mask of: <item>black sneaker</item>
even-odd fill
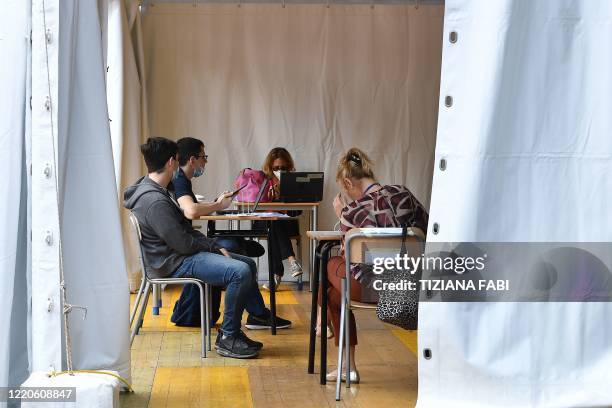
[[[263,316],[259,316],[249,315],[245,326],[247,329],[254,330],[270,329],[272,324],[271,321],[271,314],[268,310]],[[276,329],[283,329],[290,328],[292,324],[291,321],[282,318],[276,315]]]
[[[241,330],[240,329],[239,336],[243,338],[247,344],[253,348],[257,349],[258,351],[262,349],[263,347],[263,343],[258,341],[253,340],[247,337],[245,333]],[[215,343],[215,349],[216,349],[222,336],[222,333],[220,329],[219,329],[217,337]]]
[[[242,335],[228,336],[219,333],[219,334],[215,343],[215,348],[218,354],[225,357],[238,358],[243,359],[256,357],[258,354],[258,349],[249,345],[244,339]]]
[[[240,329],[239,335],[250,347],[254,348],[259,351],[263,348],[263,343],[258,341],[253,340],[247,337],[245,333],[241,330]]]

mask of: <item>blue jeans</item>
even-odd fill
[[[250,258],[230,252],[232,259],[216,254],[208,252],[200,252],[185,259],[181,265],[171,277],[178,278],[196,278],[211,285],[226,288],[224,317],[221,329],[223,333],[230,336],[238,333],[241,326],[242,314],[245,308],[252,314],[256,316],[262,316],[267,312],[257,282],[257,270],[255,262]]]

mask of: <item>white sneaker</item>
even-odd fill
[[[277,275],[274,275],[275,287],[275,291],[277,291],[281,283],[282,277]],[[262,286],[262,288],[268,291],[270,291],[269,283],[264,283]]]
[[[350,379],[351,383],[357,384],[360,382],[360,378],[359,374],[357,370],[351,371],[350,372]],[[326,375],[326,380],[329,381],[336,381],[337,379],[337,370],[332,371]],[[341,380],[342,382],[346,382],[346,371],[345,368],[342,372],[341,376]]]
[[[295,260],[291,261],[290,260],[290,265],[292,277],[297,277],[303,274],[302,266]]]

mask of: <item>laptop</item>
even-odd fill
[[[257,211],[259,204],[265,193],[266,189],[268,185],[268,179],[261,186],[256,199],[254,206],[248,214],[243,211],[238,209],[216,211],[217,214],[222,215],[238,214],[245,215],[251,215]]]
[[[319,202],[323,200],[324,172],[281,172],[280,183],[280,201],[289,203],[310,202]]]

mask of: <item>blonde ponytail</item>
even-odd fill
[[[346,178],[350,178],[358,180],[365,178],[369,178],[376,179],[373,170],[373,162],[364,152],[357,148],[351,148],[342,156],[338,164],[336,179],[337,181]]]

